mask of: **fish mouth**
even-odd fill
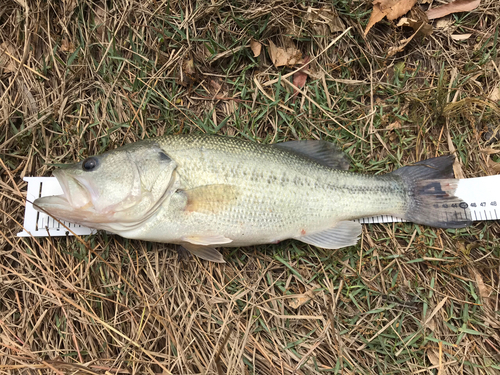
[[[57,170],[52,173],[57,179],[64,193],[60,195],[42,197],[37,199],[33,202],[34,206],[50,213],[55,213],[70,212],[76,210],[85,210],[92,207],[92,190],[90,190],[88,185],[79,179],[68,175],[62,170]]]

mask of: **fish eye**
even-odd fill
[[[91,171],[97,168],[98,164],[98,160],[94,157],[89,157],[82,162],[82,169],[85,171]]]

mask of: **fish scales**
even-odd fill
[[[301,156],[280,150],[238,140],[219,137],[210,138],[210,142],[206,142],[203,136],[158,138],[159,145],[168,152],[173,159],[183,161],[179,165],[181,187],[187,189],[205,185],[226,184],[237,186],[240,193],[236,202],[211,217],[206,217],[218,231],[230,232],[232,226],[234,231],[254,241],[268,242],[284,239],[276,236],[277,231],[287,231],[281,237],[297,236],[304,230],[331,227],[335,222],[357,217],[361,214],[402,213],[405,207],[403,184],[390,178],[382,179],[329,168],[313,162]],[[186,215],[183,220],[193,220],[185,225],[207,226],[199,218]],[[232,245],[243,245],[239,241]],[[237,223],[245,223],[244,228]],[[365,201],[369,194],[370,202]]]

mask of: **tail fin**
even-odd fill
[[[460,181],[454,178],[453,170],[454,156],[442,156],[422,161],[410,166],[404,167],[392,172],[393,175],[400,176],[407,185],[409,202],[407,211],[404,218],[409,221],[434,227],[449,228],[462,228],[471,225],[471,215],[467,203],[454,195],[455,191]]]

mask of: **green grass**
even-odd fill
[[[275,245],[223,250],[227,265],[217,265],[194,259],[180,264],[174,246],[127,240],[102,233],[84,238],[17,239],[23,214],[24,175],[50,175],[54,165],[75,161],[145,137],[183,133],[225,134],[267,144],[297,139],[322,139],[336,143],[347,153],[354,171],[379,175],[419,160],[449,153],[448,131],[466,178],[493,173],[483,148],[498,149],[498,143],[488,143],[482,135],[498,127],[499,105],[487,100],[490,91],[498,85],[498,24],[494,1],[487,1],[470,14],[453,15],[457,33],[474,32],[470,40],[458,43],[449,40],[450,31],[436,30],[431,38],[412,41],[403,52],[386,59],[387,49],[409,33],[382,20],[365,38],[360,34],[370,15],[369,3],[337,1],[333,5],[346,25],[354,27],[333,46],[324,51],[336,35],[319,35],[305,18],[308,6],[317,9],[331,5],[320,2],[247,3],[242,1],[202,2],[85,2],[66,12],[61,4],[33,4],[29,14],[30,54],[14,86],[5,93],[15,71],[0,74],[2,103],[0,140],[0,158],[3,163],[0,256],[0,322],[3,338],[0,348],[0,372],[30,373],[32,366],[48,373],[71,373],[85,368],[89,373],[139,373],[318,374],[438,374],[440,362],[444,373],[494,374],[499,372],[498,291],[500,247],[498,222],[482,222],[461,230],[443,230],[403,223],[365,226],[359,245],[330,252],[291,240]],[[282,47],[287,35],[303,53],[317,58],[303,92],[295,97],[284,76],[294,68],[274,68],[265,47],[271,41]],[[25,20],[8,14],[24,14],[18,2],[9,1],[1,18],[0,40],[23,46]],[[261,56],[255,57],[247,45],[252,37],[264,44]],[[179,71],[193,58],[195,73],[182,82]],[[489,299],[483,298],[477,274],[491,294]],[[293,22],[303,28],[296,36],[285,26]],[[387,129],[398,120],[402,128]]]

